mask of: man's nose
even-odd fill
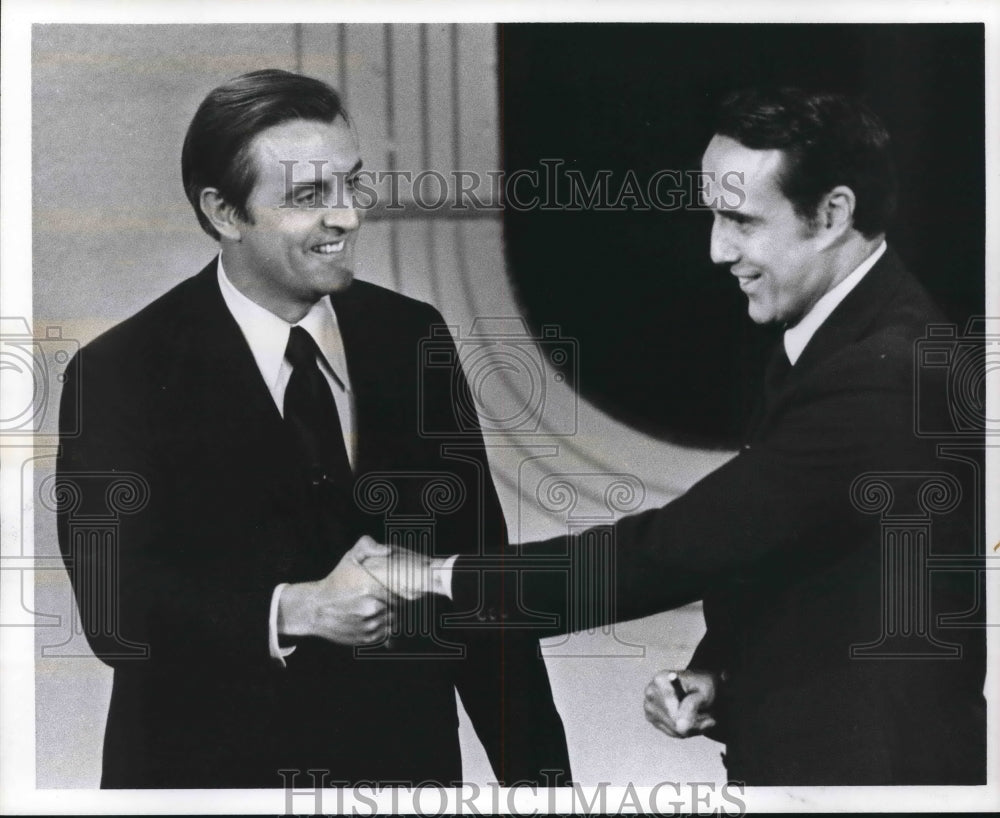
[[[346,203],[344,204],[326,208],[323,217],[323,223],[326,228],[336,228],[346,232],[356,230],[360,225],[360,213],[353,203]]]
[[[713,263],[718,264],[733,263],[739,260],[739,254],[735,244],[732,240],[731,229],[723,220],[716,217],[712,227],[710,245],[710,256]]]

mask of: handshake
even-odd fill
[[[400,602],[414,601],[432,593],[450,596],[450,558],[431,558],[403,548],[378,544],[370,536],[362,536],[328,575],[316,581],[292,583],[283,587],[278,600],[277,638],[315,637],[346,646],[368,646],[387,643],[395,627],[395,621]]]
[[[431,593],[451,597],[451,570],[453,558],[432,558],[403,548],[380,544],[363,535],[326,577],[314,582],[294,583],[285,587],[279,600],[278,635],[294,637],[311,636],[348,646],[391,645],[398,611],[402,603],[418,600]],[[647,720],[667,735],[682,738],[711,731],[716,726],[713,713],[719,676],[703,671],[682,670],[658,673],[646,690],[644,705]]]
[[[361,537],[349,553],[365,572],[393,597],[411,602],[432,593],[451,597],[450,558],[433,558],[396,546],[381,545],[366,535]]]

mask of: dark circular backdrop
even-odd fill
[[[616,194],[631,169],[642,184],[659,169],[697,170],[719,100],[731,89],[761,83],[839,90],[862,96],[883,117],[892,135],[900,179],[900,208],[888,239],[955,322],[984,311],[984,31],[981,24],[887,25],[516,24],[499,27],[503,156],[508,178],[515,170],[575,169],[589,182],[610,170],[608,189]],[[533,326],[556,325],[577,341],[580,395],[618,419],[662,439],[694,445],[734,446],[758,389],[763,357],[779,333],[753,325],[746,315],[745,300],[726,269],[713,267],[708,257],[711,216],[694,210],[508,208],[504,217],[508,266],[518,302]]]

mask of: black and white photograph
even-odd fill
[[[0,616],[0,813],[640,813],[741,815],[761,811],[966,811],[999,809],[996,672],[1000,546],[1000,291],[996,266],[999,3],[896,3],[833,10],[789,4],[491,5],[181,3],[12,4],[4,7],[0,443],[3,460]]]

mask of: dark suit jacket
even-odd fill
[[[60,541],[77,597],[83,626],[94,652],[115,670],[105,741],[102,787],[281,787],[290,770],[301,770],[296,786],[313,786],[306,769],[329,770],[326,782],[446,782],[462,780],[454,687],[458,689],[500,781],[546,781],[540,770],[569,771],[564,734],[535,639],[516,634],[476,634],[462,641],[417,632],[445,612],[443,603],[408,608],[412,633],[363,656],[323,640],[301,640],[284,670],[268,656],[267,622],[274,585],[325,577],[363,531],[380,541],[406,537],[410,547],[440,554],[500,550],[506,534],[476,421],[456,420],[454,401],[467,387],[460,373],[428,388],[422,385],[421,342],[442,318],[428,306],[359,280],[334,299],[356,400],[358,505],[333,505],[303,482],[291,441],[238,326],[221,299],[214,263],[85,347],[71,364],[61,410],[65,430],[79,417],[81,434],[63,438],[58,465],[61,492]],[[455,430],[444,438],[421,435],[421,428]]]
[[[770,393],[742,452],[669,505],[621,520],[612,530],[617,556],[611,572],[597,572],[593,541],[557,539],[524,548],[519,600],[509,574],[504,593],[487,581],[486,619],[523,616],[518,606],[562,616],[582,606],[572,589],[587,589],[586,601],[614,597],[613,619],[629,619],[703,598],[707,630],[691,666],[725,672],[718,737],[726,742],[729,777],[755,785],[984,783],[985,779],[985,724],[982,572],[971,570],[984,545],[976,538],[983,498],[974,478],[982,441],[952,458],[935,453],[936,442],[915,435],[915,345],[930,323],[944,320],[890,249],[818,330],[784,381]],[[482,603],[471,560],[461,557],[456,567],[456,604],[467,609]],[[922,572],[919,567],[928,547],[931,556],[966,555],[966,570]],[[563,575],[530,572],[531,559],[567,553]],[[920,418],[926,429],[948,428],[942,400],[921,407],[940,416]],[[940,619],[945,614],[963,614],[964,626],[947,628]],[[608,617],[598,603],[587,601],[596,621]],[[955,656],[929,643],[934,641],[955,646]]]

